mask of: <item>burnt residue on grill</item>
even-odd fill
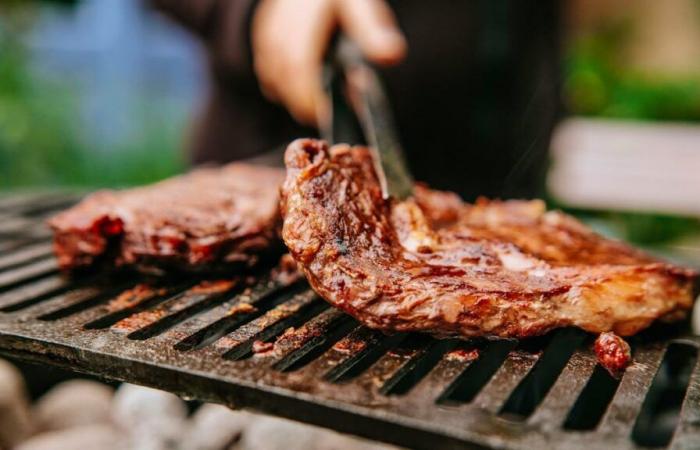
[[[446,357],[448,360],[459,361],[473,361],[478,359],[479,353],[478,349],[473,349],[469,350],[465,349],[455,349],[447,352]]]
[[[232,306],[226,313],[227,316],[233,316],[239,314],[245,314],[250,313],[257,312],[257,308],[249,303],[245,302],[241,302]]]
[[[346,337],[337,342],[332,348],[335,351],[339,353],[350,354],[355,354],[360,352],[366,349],[369,345],[367,341],[357,340],[350,338]]]
[[[594,344],[594,350],[601,365],[613,376],[619,377],[622,373],[632,361],[631,349],[628,343],[613,333],[609,332],[600,334]]]
[[[150,311],[145,311],[121,320],[112,326],[112,330],[125,333],[129,333],[151,324],[159,320],[165,316],[165,311],[161,309]]]
[[[270,354],[274,352],[274,343],[270,342],[266,342],[258,340],[255,340],[252,345],[252,352],[257,356],[262,356],[266,354]]]
[[[223,280],[209,280],[201,281],[185,291],[160,303],[152,309],[138,312],[115,323],[111,328],[115,331],[129,333],[130,337],[137,339],[146,338],[159,332],[158,325],[164,318],[172,318],[173,323],[185,314],[188,309],[198,310],[210,306],[224,295],[237,287],[241,282],[239,278]],[[163,324],[163,328],[168,327],[168,324]]]
[[[128,308],[132,308],[144,301],[155,296],[159,296],[163,295],[167,292],[167,288],[156,288],[148,284],[140,283],[134,287],[126,290],[110,301],[107,305],[107,311],[112,312]]]
[[[13,216],[11,236],[0,231],[0,334],[0,353],[7,355],[168,390],[189,398],[255,409],[412,448],[495,448],[638,449],[651,447],[696,448],[700,435],[700,370],[696,359],[700,339],[681,330],[654,330],[632,339],[634,362],[615,379],[597,361],[593,336],[566,330],[526,341],[437,339],[423,334],[403,333],[387,335],[364,326],[321,300],[307,285],[290,262],[283,260],[247,272],[206,279],[201,274],[157,279],[127,273],[69,279],[59,276],[55,262],[45,252],[48,236],[39,229],[41,214],[66,201],[57,196],[54,200],[39,198],[31,208],[21,202],[6,211],[0,199],[0,215]],[[36,224],[18,228],[13,223]],[[32,210],[32,216],[22,216],[24,210]]]

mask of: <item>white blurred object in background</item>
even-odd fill
[[[568,206],[592,209],[666,213],[675,215],[700,216],[700,126],[687,124],[638,122],[572,118],[564,121],[557,128],[552,143],[552,166],[548,180],[549,190],[553,197]]]

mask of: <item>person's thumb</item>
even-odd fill
[[[367,59],[375,63],[389,65],[397,63],[402,60],[406,52],[406,41],[396,22],[393,12],[383,0],[338,0],[340,26],[358,45]]]

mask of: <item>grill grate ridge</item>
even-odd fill
[[[52,252],[52,244],[45,242],[41,242],[17,248],[11,252],[6,253],[0,256],[0,271],[3,271],[18,267],[28,263],[51,256]]]
[[[364,326],[358,326],[349,334],[337,342],[323,357],[329,361],[335,361],[335,365],[322,375],[324,380],[332,382],[341,382],[349,380],[358,376],[365,371],[374,363],[390,348],[394,347],[407,337],[404,333],[387,336],[378,331],[372,330]]]
[[[74,287],[59,275],[51,275],[46,277],[41,278],[30,284],[12,289],[0,294],[0,311],[5,312],[15,312],[64,293]]]
[[[234,331],[215,343],[216,348],[227,348],[222,357],[235,360],[248,356],[253,350],[253,346],[256,341],[265,342],[277,336],[289,327],[297,326],[307,319],[312,318],[325,309],[325,305],[319,302],[317,296],[312,291],[307,290],[278,305],[252,321]],[[280,350],[279,346],[276,350]]]
[[[129,316],[111,326],[112,330],[128,333],[128,338],[135,340],[145,340],[160,334],[175,325],[187,319],[192,315],[213,307],[223,302],[232,295],[240,290],[242,283],[240,279],[214,281],[211,285],[207,282],[198,284],[177,295],[171,297],[153,307]]]
[[[180,294],[187,289],[192,287],[193,283],[189,282],[174,286],[159,287],[141,284],[136,286],[132,289],[123,291],[108,302],[98,305],[98,309],[90,312],[90,316],[99,316],[98,318],[88,321],[82,326],[86,329],[97,329],[108,328],[125,319],[153,308],[170,299]]]
[[[303,281],[281,281],[263,271],[252,286],[248,280],[236,279],[220,289],[211,288],[217,282],[192,278],[182,284],[131,276],[71,280],[61,277],[49,252],[48,230],[40,221],[77,197],[39,196],[0,200],[0,309],[0,353],[160,388],[190,397],[261,410],[415,448],[462,448],[472,445],[512,449],[564,447],[574,449],[607,448],[637,449],[631,434],[669,343],[680,342],[698,348],[699,338],[690,336],[679,340],[640,338],[635,348],[634,363],[620,380],[598,425],[583,432],[565,430],[563,424],[598,369],[589,343],[567,341],[564,330],[543,339],[524,342],[439,340],[416,334],[387,336],[359,325],[355,320],[322,302]],[[700,363],[695,362],[671,446],[675,449],[695,448],[700,436]],[[148,295],[129,295],[129,290],[146,282],[154,291]],[[200,282],[209,283],[210,290],[198,288]]]
[[[280,340],[280,352],[285,355],[273,365],[274,369],[281,371],[291,371],[299,369],[312,362],[313,366],[308,368],[307,372],[313,373],[316,377],[329,369],[330,361],[322,358],[316,359],[358,325],[355,321],[337,310],[328,309],[297,330],[293,330],[289,335]]]
[[[5,292],[16,287],[35,281],[47,275],[53,274],[58,272],[58,265],[54,258],[50,257],[48,258],[31,262],[9,270],[0,272],[0,293]]]
[[[420,360],[427,350],[430,348],[429,339],[421,335],[409,335],[408,337],[390,348],[371,366],[357,377],[355,381],[358,385],[382,395],[391,395],[394,391],[393,389],[400,384],[402,380],[408,381],[408,373],[413,372],[416,364],[411,362]],[[410,383],[411,387],[415,382]]]
[[[256,285],[245,290],[240,294],[225,302],[209,310],[196,315],[163,334],[163,339],[167,341],[177,341],[174,348],[184,351],[202,348],[213,343],[270,310],[274,307],[289,300],[296,294],[301,292],[305,287],[303,283],[295,282],[278,282],[267,277],[259,281]]]
[[[529,420],[533,424],[548,428],[555,429],[561,426],[564,420],[579,397],[579,395],[590,378],[597,363],[597,359],[589,347],[575,351],[547,395]]]
[[[90,285],[70,290],[64,294],[47,300],[39,304],[34,308],[29,311],[35,314],[38,320],[48,322],[63,319],[77,314],[90,309],[115,297],[120,293],[127,289],[131,289],[135,286],[133,282],[122,282],[114,286]],[[76,328],[81,328],[84,319],[80,324],[76,324]]]

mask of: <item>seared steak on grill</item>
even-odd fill
[[[74,207],[55,216],[49,222],[55,233],[54,245],[60,266],[67,270],[102,262],[133,266],[146,270],[173,268],[188,270],[223,268],[236,264],[253,264],[261,253],[278,244],[279,212],[279,187],[284,177],[284,170],[239,163],[235,163],[219,168],[205,168],[149,186],[121,191],[101,191],[91,195]]]
[[[287,177],[282,189],[283,239],[317,294],[370,327],[390,331],[421,331],[439,335],[522,337],[539,335],[558,327],[575,326],[594,333],[612,331],[621,335],[632,335],[658,319],[680,318],[692,306],[692,271],[662,262],[618,242],[601,237],[570,216],[557,212],[546,212],[542,201],[479,201],[473,205],[464,203],[452,194],[417,186],[414,197],[405,201],[383,200],[368,149],[340,145],[330,149],[323,141],[298,140],[286,150]]]

